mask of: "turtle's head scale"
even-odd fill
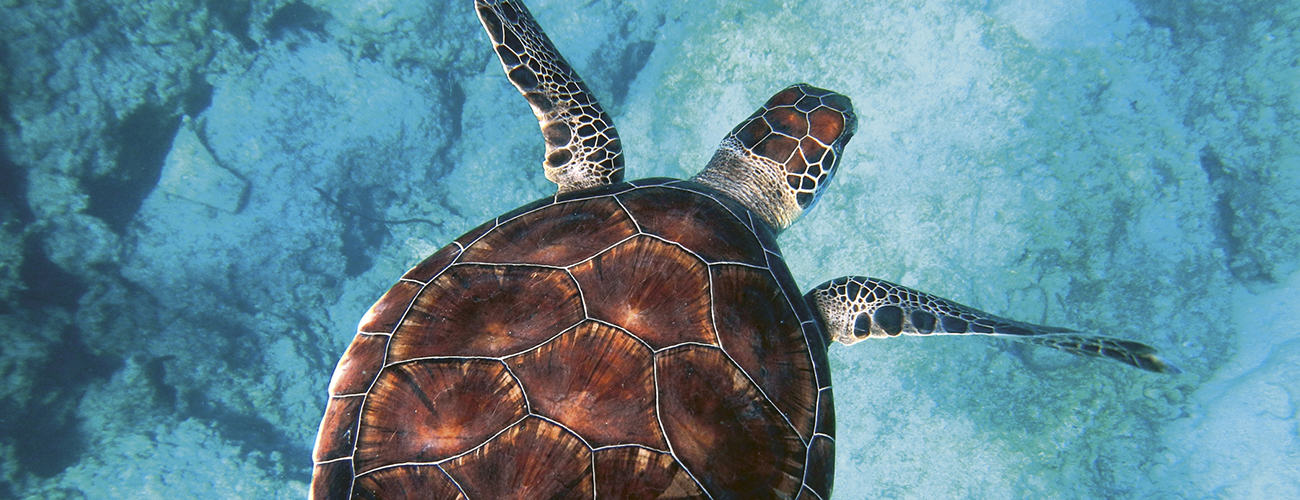
[[[856,118],[849,98],[837,93],[803,84],[796,84],[777,93],[752,115],[743,121],[726,136],[710,162],[693,180],[724,192],[761,216],[777,233],[787,228],[815,203],[833,177],[844,147],[855,131]]]

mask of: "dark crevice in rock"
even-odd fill
[[[373,266],[373,254],[390,235],[386,226],[376,215],[388,205],[394,194],[391,190],[376,187],[368,189],[362,188],[341,190],[337,199],[344,222],[344,229],[341,235],[345,260],[345,276],[355,277],[368,270]]]
[[[32,392],[34,396],[25,408],[0,413],[0,439],[13,445],[15,455],[23,470],[42,478],[53,477],[79,461],[88,446],[80,428],[81,421],[77,414],[77,408],[90,383],[107,379],[124,365],[123,360],[113,356],[95,353],[83,342],[81,334],[74,326],[64,331],[59,340],[51,349],[53,356],[32,375]]]
[[[437,77],[452,83],[446,97],[447,115],[451,119],[449,135],[447,142],[449,150],[450,145],[458,143],[463,133],[463,127],[462,123],[464,108],[467,98],[459,78],[452,78],[448,72],[441,72]],[[445,150],[438,153],[437,158],[444,158],[448,156]],[[449,169],[440,173],[440,175],[447,173]]]
[[[166,355],[151,358],[143,364],[143,373],[147,382],[153,393],[154,404],[166,411],[173,411],[177,403],[177,389],[167,383],[166,364],[178,358],[173,355]]]
[[[345,259],[345,274],[350,277],[355,277],[368,270],[373,266],[373,254],[379,250],[390,235],[387,225],[423,223],[439,229],[442,225],[424,218],[390,219],[383,217],[384,211],[396,195],[392,190],[381,186],[352,186],[336,190],[336,194],[331,194],[319,188],[315,188],[323,200],[336,208],[340,214],[343,230],[340,235]]]
[[[602,69],[603,77],[610,86],[610,95],[607,99],[610,104],[611,111],[616,108],[620,109],[626,100],[631,84],[647,63],[655,47],[654,41],[633,41],[624,46],[619,50],[615,50],[611,44],[606,44],[607,50],[599,50],[593,58],[591,66]],[[606,96],[600,96],[604,101]]]
[[[237,371],[251,370],[264,364],[263,339],[259,338],[257,329],[249,327],[243,316],[218,305],[213,311],[204,312],[195,316],[195,324],[208,338],[207,349],[212,357],[225,363],[229,369]]]
[[[87,292],[88,286],[81,277],[64,270],[49,259],[45,251],[41,237],[31,237],[24,243],[23,262],[19,272],[24,288],[19,298],[20,306],[28,309],[37,310],[47,307],[58,307],[73,311],[77,309],[80,298]]]
[[[0,153],[0,238],[6,238],[4,245],[26,246],[25,229],[33,217],[25,199],[25,174]],[[14,289],[22,283],[0,282],[0,315],[12,314],[19,307],[21,293]],[[13,269],[1,269],[0,274],[0,281],[8,281],[13,278]],[[18,265],[20,274],[17,278],[21,281],[22,262],[5,262],[0,265]]]
[[[9,92],[0,92],[0,224],[6,224],[11,217],[22,226],[26,226],[35,220],[27,201],[26,192],[27,187],[26,176],[26,169],[21,167],[11,159],[8,146],[8,139],[11,134],[17,134],[18,127],[12,115]],[[11,68],[8,44],[0,40],[0,67]],[[0,84],[0,88],[12,88],[11,75],[7,72],[0,72],[0,77],[5,78]]]
[[[87,35],[94,31],[102,24],[106,21],[110,22],[114,20],[111,4],[97,2],[82,1],[74,3],[74,15],[72,19],[72,25],[77,32],[82,35]]]
[[[275,11],[265,25],[265,30],[270,41],[277,41],[289,34],[298,33],[307,33],[322,36],[326,35],[325,25],[330,19],[329,14],[317,10],[301,1],[298,1],[284,5]]]
[[[10,218],[15,222],[24,227],[33,222],[35,218],[27,202],[26,193],[26,170],[13,163],[7,155],[3,153],[3,138],[0,138],[0,224],[6,224]]]
[[[1243,246],[1243,240],[1237,235],[1238,225],[1242,223],[1235,205],[1239,187],[1243,185],[1250,186],[1259,184],[1252,180],[1243,180],[1238,178],[1242,173],[1229,168],[1212,148],[1208,146],[1201,151],[1199,158],[1200,166],[1206,174],[1215,196],[1215,218],[1214,230],[1215,238],[1224,250],[1229,269],[1236,279],[1246,282],[1262,282],[1272,281],[1271,277]]]
[[[139,210],[144,200],[158,183],[167,153],[181,124],[180,115],[153,105],[145,105],[133,111],[117,125],[110,135],[117,149],[116,165],[112,171],[98,177],[84,180],[83,185],[89,197],[89,205],[86,212],[101,219],[114,231],[121,234]]]
[[[191,76],[191,81],[185,92],[182,96],[182,108],[186,116],[196,117],[212,105],[214,91],[214,87],[204,79],[201,75],[196,74]]]
[[[271,422],[255,414],[242,413],[219,403],[206,399],[198,393],[186,393],[185,398],[185,411],[181,412],[181,418],[196,418],[210,423],[212,428],[224,439],[240,447],[240,452],[268,470],[275,470],[278,465],[283,467],[287,478],[308,482],[311,476],[310,461],[304,461],[302,457],[309,457],[311,451],[291,441]]]
[[[656,47],[653,34],[647,38],[645,33],[634,33],[630,28],[639,23],[637,12],[620,9],[616,9],[615,17],[621,21],[622,28],[601,43],[600,47],[589,56],[586,66],[581,72],[587,75],[587,82],[602,104],[606,112],[612,115],[621,115],[632,84],[648,63]],[[654,30],[658,31],[666,21],[661,16]]]
[[[257,49],[257,44],[250,36],[250,20],[251,5],[248,1],[232,0],[205,0],[204,5],[220,23],[224,30],[236,38],[244,50],[249,51]]]

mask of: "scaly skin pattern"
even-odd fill
[[[831,340],[850,345],[869,338],[887,338],[903,335],[980,335],[997,336],[1054,348],[1079,355],[1112,359],[1141,369],[1159,373],[1178,373],[1178,369],[1158,356],[1154,348],[1137,342],[1084,333],[1064,328],[1036,325],[1004,318],[941,298],[878,279],[854,276],[831,280],[811,290],[804,298],[818,312]]]
[[[581,79],[560,54],[523,4],[512,0],[493,2],[476,0],[475,8],[509,79],[531,105],[545,139],[546,153],[543,165],[546,178],[558,184],[559,194],[622,181],[624,176],[624,161],[620,141],[612,120],[603,110]]]
[[[852,137],[856,127],[856,119],[850,100],[845,96],[805,84],[797,84],[774,95],[758,110],[729,133],[710,162],[693,180],[724,192],[757,213],[778,233],[787,228],[812,207],[833,176],[844,146]]]

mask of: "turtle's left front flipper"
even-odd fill
[[[618,135],[613,123],[578,75],[565,60],[522,3],[514,0],[475,0],[475,8],[509,79],[529,102],[542,130],[546,146],[546,154],[543,164],[546,178],[558,184],[560,194],[620,182],[624,175],[624,160]]]
[[[1137,342],[1083,333],[1074,330],[1030,324],[1000,317],[941,298],[888,282],[872,278],[851,276],[830,280],[805,294],[805,302],[817,312],[831,340],[850,345],[868,338],[887,338],[902,335],[958,335],[969,334],[998,336],[1054,348],[1079,355],[1109,358],[1145,370],[1161,373],[1179,373],[1178,369],[1159,357],[1154,348]]]

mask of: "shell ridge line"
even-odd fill
[[[628,443],[623,443],[608,445],[592,448],[593,452],[613,449],[630,448],[638,448],[657,453],[666,454],[671,454],[668,450],[657,449],[643,444],[630,442]]]
[[[648,234],[637,220],[636,218],[631,212],[623,203],[618,195],[611,196],[623,212],[632,222],[637,231],[637,234]],[[624,194],[631,191],[629,191],[619,194]]]
[[[556,271],[563,271],[567,269],[565,267],[531,263],[505,263],[491,262],[463,261],[448,266],[448,268],[456,266],[465,267],[473,266],[490,267],[536,268]]]
[[[370,469],[360,473],[356,474],[358,478],[362,476],[369,475],[380,471],[402,467],[419,466],[436,466],[442,461],[436,462],[427,462],[410,461],[406,462],[388,464]]]
[[[707,259],[705,259],[694,251],[675,241],[667,239],[658,235],[651,233],[643,233],[644,236],[657,240],[665,244],[676,247],[681,250],[690,255],[702,263],[707,267],[709,263]]]
[[[640,188],[650,187],[660,185],[664,185],[664,183],[658,183],[655,181],[660,181],[663,179],[651,178],[647,178],[643,179],[636,179],[629,181],[625,181],[628,183],[639,189]]]
[[[577,191],[552,195],[556,200],[550,205],[539,207],[539,209],[566,203],[587,201],[616,196],[622,194],[639,189],[635,186],[628,186],[627,188],[613,193],[607,192],[603,192],[596,194],[581,194]],[[610,186],[600,186],[602,189]],[[563,197],[563,199],[558,198]]]
[[[598,485],[598,477],[596,463],[596,455],[593,449],[589,455],[592,484],[592,499],[597,500],[599,488]]]
[[[657,355],[666,351],[676,349],[683,348],[691,346],[695,346],[712,349],[717,349],[721,350],[720,346],[708,344],[696,341],[686,341],[664,347],[654,352]]]
[[[766,401],[772,406],[781,417],[786,424],[800,440],[806,450],[809,448],[809,439],[805,439],[797,427],[795,427],[784,410],[778,406],[775,402],[747,371],[735,360],[733,356],[720,346],[719,347],[725,357],[748,380],[763,398]]]
[[[466,245],[462,245],[458,242],[453,241],[457,246],[461,248],[453,262],[459,261],[461,255],[463,255],[468,248],[473,246],[478,242],[484,238],[487,234],[491,233],[501,226],[499,222],[494,222],[494,226],[476,237]]]
[[[566,425],[541,413],[531,413],[529,414],[542,420],[553,424],[559,427],[566,432],[574,436],[589,450],[593,449],[589,442],[581,435]],[[594,462],[593,464],[593,473],[594,471]]]
[[[589,311],[589,307],[583,290],[581,284],[572,273],[572,265],[568,268],[564,268],[564,271],[576,288],[582,309],[583,319],[588,320],[592,319]],[[575,328],[578,325],[576,324],[569,329]]]
[[[692,187],[679,185],[688,181],[677,180],[676,182],[663,184],[659,186],[665,189],[669,189],[691,193],[708,199],[716,204],[729,213],[740,223],[748,227],[752,233],[754,230],[752,224],[745,224],[746,220],[738,215],[728,206],[717,198],[717,194],[708,192],[703,192]],[[754,238],[758,239],[756,233]]]
[[[668,448],[668,453],[677,465],[682,468],[702,492],[711,500],[712,496],[698,478],[680,458],[674,448],[670,434],[667,431],[665,426],[660,403],[661,399],[661,392],[658,362],[652,363],[653,378],[655,393],[655,418],[658,423],[665,442]],[[659,357],[659,353],[655,353],[655,360],[657,361]]]
[[[525,410],[525,418],[529,415],[533,414],[530,398],[521,378],[512,370],[508,363],[503,360],[496,360],[502,364],[506,372],[520,389],[523,399]],[[508,428],[516,424],[511,425],[506,427]]]
[[[737,266],[750,268],[756,270],[769,270],[768,267],[759,265],[742,262],[728,261],[718,261],[716,262],[708,263],[709,266]]]
[[[646,348],[653,354],[656,352],[650,344],[633,333],[618,325],[596,318],[589,318],[590,321],[597,324],[604,325],[629,336]]]
[[[393,363],[387,367],[394,367],[413,362],[428,361],[501,361],[502,357],[482,356],[431,355],[433,356],[414,357]]]
[[[325,460],[317,462],[314,462],[314,464],[319,465],[328,464],[343,461],[350,461],[354,458],[351,456],[341,456],[341,457]]]
[[[708,284],[708,301],[710,320],[712,324],[715,341],[720,350],[723,346],[722,338],[717,320],[717,314],[715,306],[716,301],[714,295],[713,268],[713,264],[706,264],[706,269]]]
[[[585,320],[579,320],[573,324],[564,328],[558,333],[540,342],[536,345],[517,352],[496,357],[488,357],[488,359],[498,360],[504,362],[508,359],[520,356],[537,350],[555,341],[566,333],[576,330]]]
[[[456,487],[461,496],[467,500],[470,499],[469,495],[465,492],[463,487],[443,468],[441,464],[435,464],[434,466]]]
[[[618,241],[605,248],[593,253],[592,255],[563,268],[563,269],[568,270],[591,261],[597,257],[609,252],[614,248],[623,244],[641,235],[640,233],[636,233],[624,238],[624,239]]]
[[[371,337],[383,336],[387,336],[391,338],[392,333],[378,332],[368,332],[358,329],[357,334],[359,335],[363,335]]]
[[[441,465],[460,458],[476,451],[485,446],[506,432],[516,427],[533,415],[529,414],[525,415],[486,439],[482,442],[462,452],[437,461],[425,463],[415,463],[418,465]]]

